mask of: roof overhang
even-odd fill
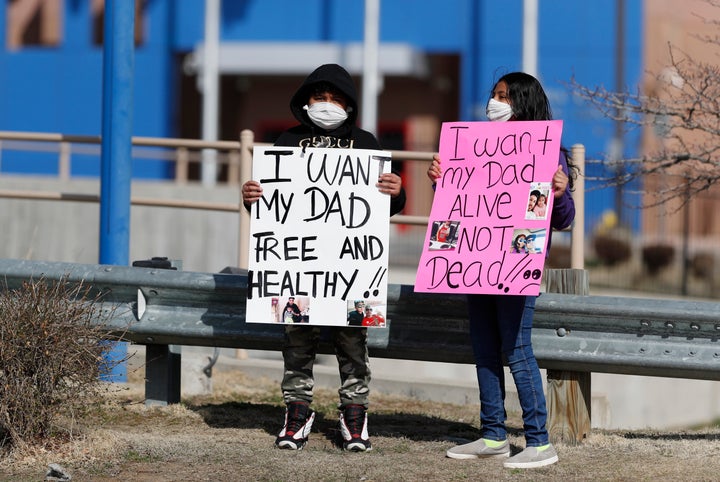
[[[218,59],[218,69],[220,74],[239,75],[306,75],[322,64],[333,63],[343,65],[352,75],[361,75],[363,71],[363,43],[303,42],[221,42],[219,46]],[[402,43],[380,43],[378,51],[378,75],[383,76],[398,76],[427,77],[429,70],[427,56],[410,45]],[[203,69],[203,45],[199,44],[187,57],[184,64],[185,73],[200,74]]]

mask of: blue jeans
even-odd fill
[[[506,359],[515,383],[522,411],[524,433],[527,447],[547,445],[549,439],[546,427],[547,412],[542,379],[531,345],[531,333],[535,302],[535,296],[468,295],[468,303],[471,340],[476,364],[481,406],[480,414],[482,438],[501,441],[506,439],[505,385],[504,380],[503,357]]]

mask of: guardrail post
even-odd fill
[[[147,344],[146,349],[145,361],[146,365],[145,406],[176,404],[180,402],[181,382],[181,345],[169,345]]]
[[[576,445],[589,436],[591,428],[591,373],[547,369],[547,380],[548,430],[551,442],[561,442],[572,445]],[[544,272],[547,285],[546,292],[581,295],[589,295],[589,283],[587,272],[581,269],[548,269]]]
[[[145,360],[145,406],[159,405],[164,406],[179,403],[181,394],[182,349],[181,345],[153,344],[145,344],[146,349]],[[170,261],[165,257],[154,257],[149,260],[134,261],[131,266],[158,269],[178,269],[177,262]]]

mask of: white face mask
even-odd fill
[[[488,103],[486,110],[486,114],[489,121],[507,121],[513,116],[512,108],[509,104],[495,100],[496,99],[491,98]]]
[[[331,102],[316,102],[309,106],[307,104],[303,107],[308,113],[310,120],[316,125],[326,130],[332,130],[343,124],[348,119],[348,113],[339,106]]]

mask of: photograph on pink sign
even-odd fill
[[[527,206],[527,211],[525,215],[525,219],[530,220],[546,220],[548,213],[548,202],[551,202],[552,198],[550,195],[551,191],[551,183],[530,183]]]
[[[430,234],[428,242],[428,250],[454,250],[457,243],[458,231],[460,225],[460,221],[444,220],[432,221],[431,225]]]

